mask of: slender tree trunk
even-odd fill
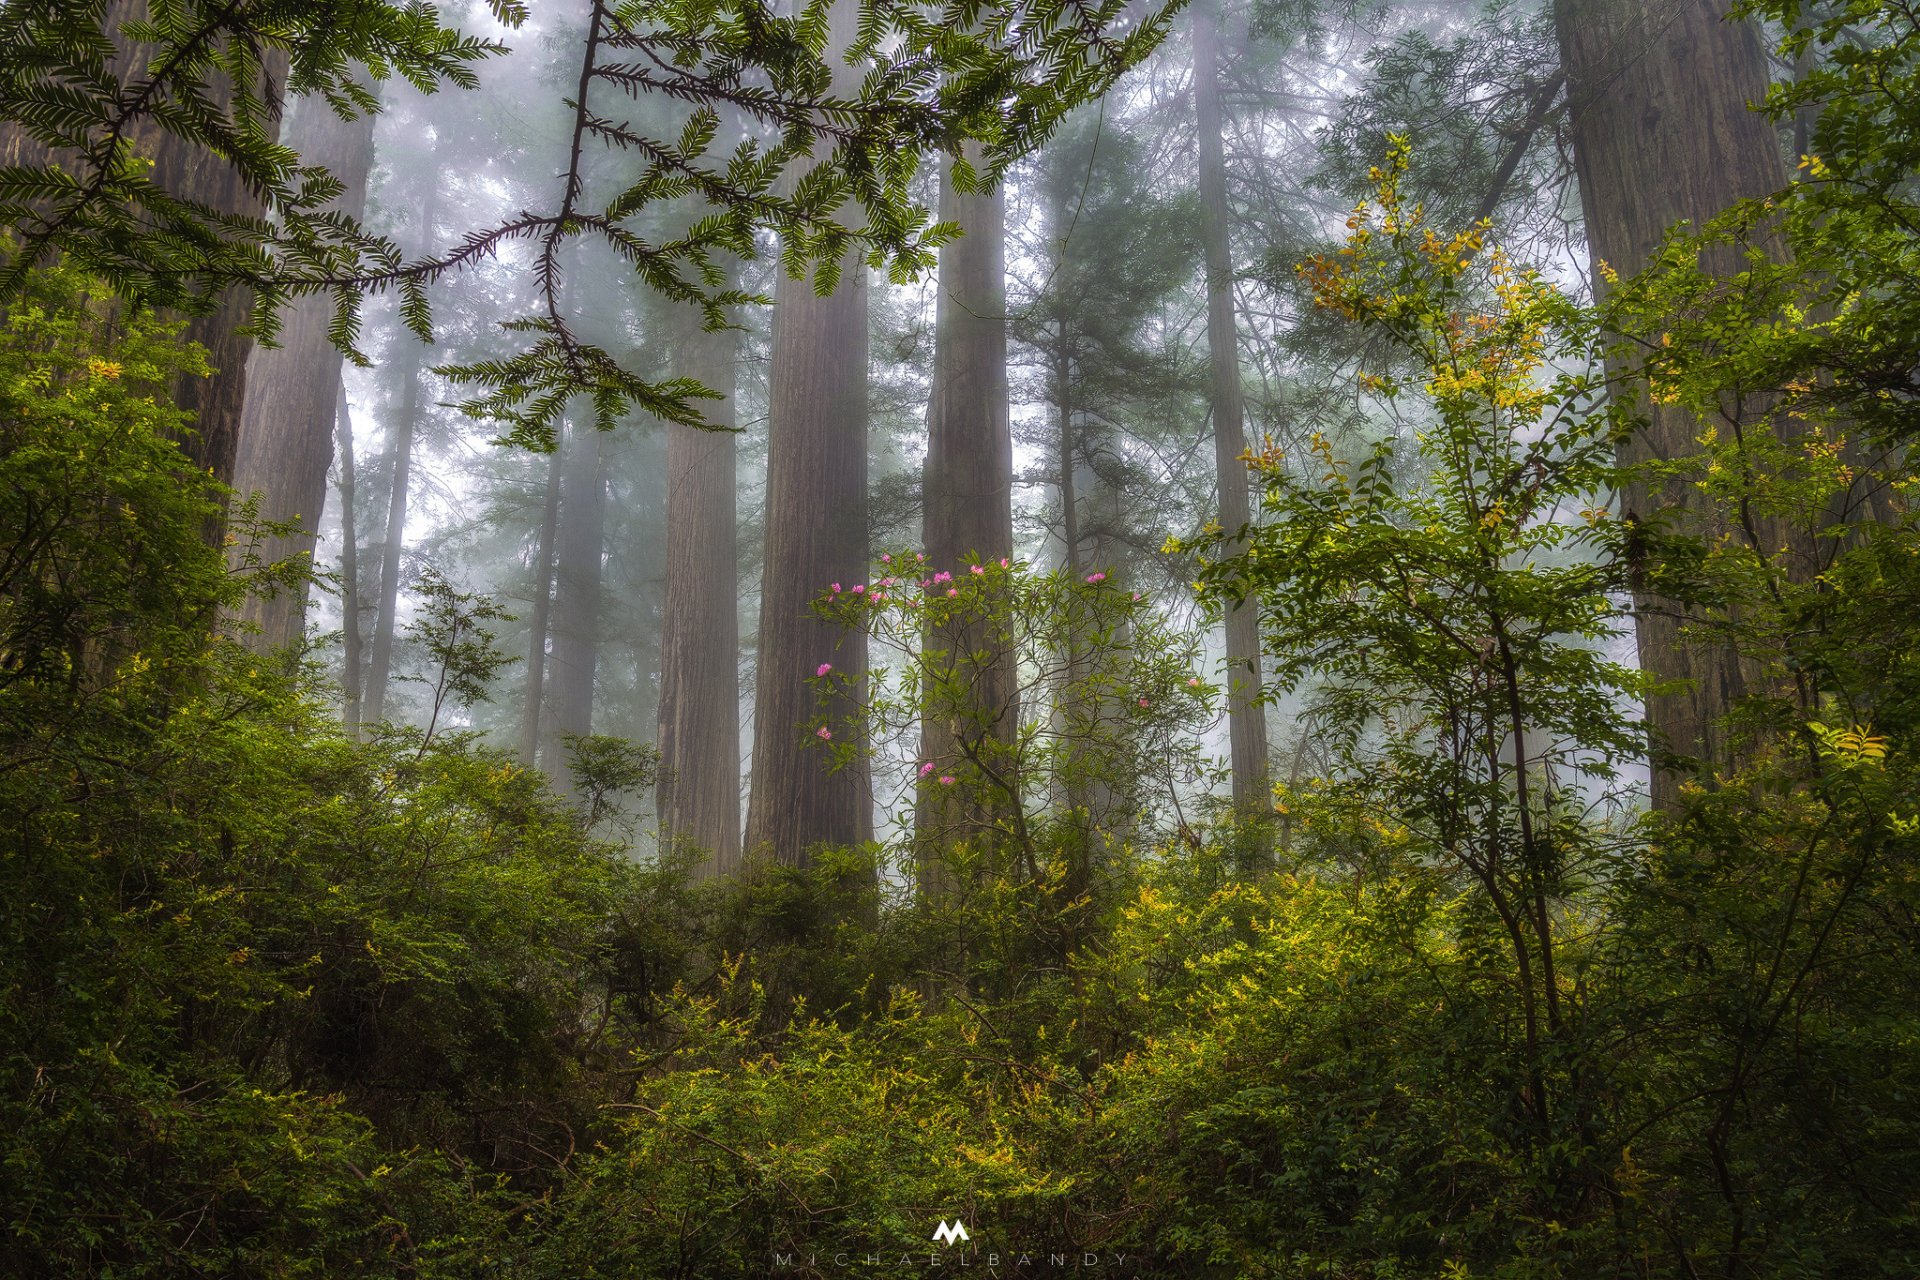
[[[397,622],[400,570],[409,502],[414,444],[421,409],[420,398],[425,348],[412,333],[400,328],[393,339],[402,347],[396,370],[399,378],[400,402],[391,433],[391,486],[383,541],[379,584],[380,598],[372,640],[364,709],[375,722],[387,719],[387,697]],[[438,189],[437,174],[428,172],[421,213],[421,245],[430,245],[437,217]]]
[[[1202,0],[1193,11],[1194,85],[1199,151],[1199,186],[1207,286],[1212,411],[1220,524],[1231,534],[1250,523],[1249,474],[1245,461],[1244,399],[1237,338],[1219,71],[1218,37],[1211,0]],[[1262,685],[1257,596],[1226,609],[1224,620],[1232,798],[1236,813],[1246,819],[1263,818],[1271,809],[1267,734]]]
[[[683,842],[703,852],[698,872],[704,878],[737,871],[741,846],[740,707],[735,435],[728,431],[705,431],[667,424],[666,592],[662,627],[657,745],[662,756],[656,799],[663,845]],[[731,428],[736,424],[735,395],[738,333],[704,333],[697,312],[680,307],[674,339],[674,372],[725,394],[724,400],[703,402],[702,409],[713,426]]]
[[[1078,464],[1071,393],[1071,363],[1065,352],[1069,338],[1067,322],[1063,319],[1058,330],[1061,349],[1054,362],[1057,451],[1059,462],[1059,485],[1062,513],[1062,565],[1070,576],[1079,576],[1081,564],[1079,553],[1081,538],[1075,468]]]
[[[930,570],[964,572],[965,561],[996,562],[1012,555],[1012,450],[1008,411],[1004,196],[960,193],[948,169],[941,177],[940,216],[961,228],[962,237],[941,249],[933,377],[928,412],[928,444],[923,477],[923,536]],[[946,654],[946,675],[954,688],[966,690],[965,705],[928,709],[923,721],[922,760],[954,764],[992,739],[1011,743],[1016,727],[1014,657],[987,617],[973,617],[927,635],[926,652]],[[993,829],[1011,801],[1003,795],[983,803],[951,791],[923,788],[916,810],[917,838],[929,854],[941,840]],[[930,857],[922,863],[923,888],[939,880],[943,862]],[[971,159],[979,160],[979,147],[970,143]]]
[[[518,758],[524,768],[535,767],[541,739],[545,697],[544,690],[552,596],[555,549],[562,481],[561,459],[558,447],[547,456],[543,510],[534,557],[534,574],[525,696]]]
[[[278,348],[255,348],[248,364],[233,486],[241,497],[258,493],[262,519],[302,524],[298,534],[265,539],[258,550],[268,563],[313,553],[315,526],[324,504],[343,360],[327,337],[334,310],[330,295],[316,295],[298,300],[286,310]],[[321,98],[299,102],[287,139],[307,163],[324,166],[344,187],[331,208],[357,220],[363,216],[373,153],[374,118],[370,113],[345,121]],[[241,610],[241,619],[260,628],[248,642],[265,651],[297,642],[304,630],[307,595],[304,586],[267,597],[251,596]]]
[[[1597,292],[1605,292],[1602,263],[1624,276],[1642,268],[1668,228],[1681,219],[1701,223],[1741,199],[1767,195],[1785,185],[1785,168],[1771,124],[1748,106],[1764,98],[1769,80],[1759,32],[1746,20],[1728,20],[1721,0],[1686,0],[1656,5],[1644,0],[1555,0],[1555,17],[1567,79],[1575,157]],[[1653,742],[1679,754],[1724,764],[1731,754],[1718,721],[1747,689],[1749,675],[1728,646],[1684,640],[1679,633],[1684,620],[1675,602],[1644,596],[1636,602],[1640,664],[1660,680],[1681,682],[1684,691],[1650,697],[1646,715]],[[1630,518],[1676,517],[1678,529],[1716,537],[1709,501],[1686,481],[1659,486],[1632,486],[1622,496],[1623,514]],[[1701,423],[1678,407],[1641,402],[1649,424],[1622,449],[1623,464],[1694,453]],[[1655,762],[1652,797],[1657,808],[1674,805],[1680,776]],[[1723,249],[1708,256],[1707,269],[1729,273],[1742,267],[1736,255]]]
[[[349,734],[358,737],[362,716],[363,663],[361,622],[362,602],[358,557],[356,460],[350,407],[344,382],[336,380],[336,418],[338,441],[342,537],[341,570],[343,626],[343,720]]]
[[[567,738],[591,734],[595,670],[598,653],[600,598],[605,543],[606,475],[602,463],[602,433],[584,415],[573,422],[561,456],[562,486],[556,546],[548,704],[543,732],[542,765],[560,788],[566,789],[569,783]]]

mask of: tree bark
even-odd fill
[[[1220,523],[1230,536],[1245,528],[1250,521],[1249,473],[1242,456],[1246,453],[1244,402],[1236,327],[1219,70],[1218,36],[1210,0],[1202,0],[1193,11],[1194,86],[1199,152],[1199,187],[1207,287],[1212,412]],[[1264,817],[1271,809],[1267,734],[1263,701],[1257,597],[1226,608],[1224,620],[1232,796],[1235,812],[1245,818]]]
[[[832,661],[846,694],[829,700],[825,726],[841,744],[864,741],[857,706],[864,698],[867,651],[865,632],[847,630],[813,616],[810,603],[835,580],[847,586],[864,581],[870,559],[868,519],[868,304],[864,262],[849,250],[835,292],[821,298],[810,281],[781,276],[776,286],[769,396],[766,535],[757,665],[751,795],[745,841],[748,854],[768,853],[783,864],[805,866],[816,846],[856,844],[872,838],[868,766],[858,758],[837,769],[810,729],[820,710],[807,679],[822,662]],[[828,43],[836,93],[853,93],[863,73],[842,60],[857,34],[858,7],[854,0],[835,0]]]
[[[314,553],[314,529],[324,504],[341,381],[342,358],[327,337],[334,310],[329,295],[315,295],[296,300],[285,313],[278,348],[255,348],[247,367],[233,484],[241,498],[258,493],[261,519],[304,524],[298,534],[266,539],[258,550],[268,563]],[[364,214],[373,152],[374,118],[370,113],[345,121],[322,99],[309,98],[297,106],[287,139],[307,163],[324,166],[343,184],[342,194],[329,207],[358,221]],[[304,631],[307,595],[304,587],[247,599],[239,617],[260,629],[248,642],[263,651],[297,642]]]
[[[548,707],[543,733],[542,764],[559,789],[570,790],[566,739],[591,734],[595,670],[598,653],[601,583],[605,544],[606,476],[602,464],[602,434],[584,414],[573,422],[561,456],[562,482],[554,577]]]
[[[372,640],[364,708],[374,721],[387,719],[387,697],[395,638],[401,561],[410,493],[414,443],[421,410],[420,396],[426,347],[411,332],[399,327],[393,340],[402,347],[396,368],[400,390],[400,404],[391,431],[391,486],[383,541],[379,584],[380,598]],[[437,217],[438,193],[437,173],[428,171],[420,217],[422,246],[431,244]]]
[[[519,755],[522,767],[535,768],[540,747],[545,697],[544,690],[552,596],[555,550],[562,480],[561,458],[558,447],[548,455],[542,518],[535,549],[528,660]]]
[[[866,767],[857,762],[836,770],[809,728],[819,709],[807,676],[827,661],[855,693],[830,703],[826,725],[838,741],[861,741],[855,706],[866,675],[866,637],[813,616],[810,603],[832,583],[863,583],[870,557],[867,521],[867,298],[863,264],[851,254],[837,291],[822,299],[808,281],[783,278],[777,284],[770,397],[765,563],[758,648],[751,800],[745,840],[748,851],[770,849],[776,860],[804,866],[813,846],[862,842],[872,834]]]
[[[661,639],[660,694],[656,742],[662,758],[655,797],[663,847],[682,843],[702,852],[697,874],[704,879],[737,871],[741,847],[740,705],[736,485],[736,440],[732,431],[707,431],[667,424],[666,589]],[[694,309],[680,307],[674,337],[674,372],[723,393],[725,399],[701,403],[708,421],[717,427],[734,428],[738,332],[705,333]]]
[[[940,217],[959,226],[962,236],[940,250],[934,360],[923,483],[923,537],[930,571],[965,572],[966,561],[997,562],[1012,555],[1012,449],[1008,409],[1004,194],[964,194],[955,187],[949,167],[941,178]],[[953,764],[965,756],[968,740],[985,734],[1007,744],[1017,728],[1013,654],[987,617],[971,617],[927,635],[926,653],[945,653],[946,678],[968,694],[963,705],[928,709],[923,719],[921,760]],[[929,854],[940,841],[993,830],[1005,804],[985,804],[953,790],[923,788],[916,809],[916,838]],[[928,857],[920,865],[924,889],[937,887],[943,863]],[[979,145],[969,143],[970,159],[979,160]]]
[[[1748,105],[1764,98],[1768,83],[1766,56],[1757,29],[1746,20],[1729,20],[1720,0],[1680,0],[1668,6],[1637,0],[1555,0],[1555,17],[1566,75],[1576,165],[1597,294],[1605,294],[1602,263],[1624,276],[1640,269],[1674,222],[1703,222],[1741,199],[1764,196],[1785,186],[1785,168],[1771,124]],[[1750,678],[1728,646],[1683,640],[1681,609],[1672,601],[1646,596],[1635,601],[1640,666],[1660,680],[1682,682],[1683,691],[1650,697],[1646,714],[1653,744],[1681,755],[1724,765],[1731,755],[1718,721],[1745,692]],[[1688,483],[1678,481],[1652,488],[1636,484],[1621,494],[1624,517],[1672,520],[1677,530],[1716,537],[1710,502]],[[1648,423],[1621,451],[1623,464],[1678,457],[1696,451],[1701,425],[1690,413],[1641,399]],[[1651,793],[1656,808],[1674,805],[1681,776],[1655,761]],[[1706,269],[1729,274],[1742,267],[1735,253],[1720,249],[1706,259]]]
[[[358,737],[362,716],[363,662],[361,622],[361,583],[358,560],[356,455],[349,401],[343,381],[336,379],[336,412],[340,473],[339,482],[342,532],[341,573],[343,628],[343,722],[350,736]]]

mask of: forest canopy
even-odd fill
[[[1920,526],[1920,22],[1886,0],[1490,0],[1124,4],[1117,0],[570,0],[429,5],[367,0],[11,0],[0,28],[0,1276],[808,1277],[913,1275],[1793,1280],[1920,1273]]]

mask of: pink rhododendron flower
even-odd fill
[[[851,589],[852,593],[857,594],[863,593],[866,590],[864,584],[855,584]]]
[[[957,588],[949,588],[946,594],[950,597],[957,597],[959,593]]]
[[[1005,569],[1010,567],[1008,558],[1003,557],[999,562],[1001,568]]]
[[[833,735],[830,729],[825,726],[823,726],[816,730],[816,736],[823,740],[830,740]]]
[[[1142,708],[1146,708],[1150,705],[1148,699],[1144,698],[1138,699],[1138,706]]]
[[[944,775],[939,778],[940,785],[945,786],[953,786],[957,780],[954,776],[948,775]]]
[[[838,594],[841,590],[841,583],[831,583],[830,588],[832,592]]]
[[[1196,688],[1201,684],[1197,677],[1192,677],[1187,682],[1188,686]]]
[[[824,677],[831,672],[833,668],[831,663],[821,663],[816,670],[816,676]]]
[[[934,575],[932,581],[937,584],[943,582],[951,581],[952,576],[950,572],[944,571],[940,571]]]
[[[971,566],[971,572],[976,575],[984,574],[984,568],[978,564]]]
[[[1102,572],[1097,572],[1087,576],[1085,581],[1090,584],[1095,584],[1105,581],[1106,575]]]
[[[890,554],[883,554],[880,558],[883,563],[891,563],[891,559]]]
[[[924,553],[916,553],[916,560],[919,562],[925,562],[925,557]]]
[[[936,766],[933,762],[926,762],[920,766],[918,773],[920,777],[924,778],[933,772]]]

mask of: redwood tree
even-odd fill
[[[1729,19],[1721,0],[1686,0],[1656,5],[1643,0],[1556,0],[1554,11],[1567,81],[1575,156],[1596,293],[1606,290],[1605,270],[1628,275],[1644,265],[1669,228],[1683,219],[1698,224],[1745,198],[1764,196],[1786,185],[1780,143],[1766,118],[1751,109],[1768,90],[1767,60],[1758,30],[1746,19]],[[1729,751],[1716,722],[1745,691],[1749,677],[1726,646],[1683,639],[1684,616],[1675,602],[1644,595],[1636,604],[1640,666],[1660,680],[1679,682],[1679,690],[1649,698],[1646,719],[1656,745],[1709,762],[1725,762]],[[1624,517],[1671,520],[1678,530],[1712,537],[1705,497],[1684,480],[1659,485],[1633,484],[1621,496]],[[1643,402],[1647,425],[1621,450],[1624,464],[1693,453],[1702,424],[1678,407]],[[1671,804],[1678,778],[1657,765],[1652,782],[1655,805]],[[1706,265],[1722,273],[1739,270],[1740,261],[1724,251]]]
[[[725,398],[702,403],[709,423],[723,430],[705,431],[675,423],[662,424],[667,434],[666,591],[662,626],[657,744],[661,758],[656,801],[663,843],[683,842],[702,851],[701,873],[728,874],[738,866],[741,842],[740,708],[736,484],[735,393],[738,331],[706,332],[693,308],[677,308],[673,350],[674,374],[694,379]]]
[[[1220,525],[1230,533],[1244,528],[1250,520],[1249,472],[1242,458],[1246,451],[1245,414],[1236,323],[1219,68],[1219,42],[1212,0],[1202,0],[1193,10],[1194,95],[1197,121],[1202,234],[1207,288],[1211,407]],[[1249,817],[1270,812],[1268,746],[1262,688],[1257,599],[1225,606],[1225,639],[1232,795],[1236,813]]]
[[[822,663],[831,661],[845,689],[859,690],[867,666],[865,637],[813,616],[810,602],[836,580],[849,586],[864,579],[870,555],[867,515],[868,431],[868,303],[864,264],[851,248],[841,257],[837,287],[822,297],[811,282],[783,272],[776,286],[769,406],[765,551],[758,647],[751,795],[745,842],[749,854],[767,851],[782,862],[801,866],[818,844],[849,844],[870,838],[872,822],[867,769],[856,761],[836,770],[815,736],[816,726],[844,741],[860,733],[854,697],[831,701],[823,725],[810,677]],[[856,36],[858,4],[839,0],[832,9],[829,46],[835,93],[852,94],[863,74],[843,61]]]
[[[957,225],[962,234],[940,253],[934,356],[923,481],[923,540],[931,569],[955,571],[968,561],[997,561],[1012,555],[1012,453],[1008,405],[1004,195],[998,187],[991,193],[960,191],[950,167],[941,174],[940,217]],[[954,688],[966,690],[966,705],[929,709],[923,722],[922,760],[954,759],[980,747],[969,739],[988,734],[1008,742],[1014,731],[1015,674],[1011,654],[984,619],[969,619],[927,637],[928,652],[943,652]],[[928,791],[916,809],[917,833],[925,843],[991,826],[991,814],[964,812],[971,802],[950,792]],[[923,863],[923,878],[934,869]]]
[[[602,432],[583,416],[572,423],[560,460],[562,474],[558,531],[555,542],[554,583],[541,764],[564,787],[568,776],[566,738],[586,736],[592,731],[594,676],[598,656],[600,599],[605,537],[606,477],[602,464]]]
[[[334,315],[333,299],[313,293],[291,302],[284,313],[277,346],[256,348],[248,364],[233,481],[239,495],[259,494],[261,518],[301,525],[298,534],[267,539],[259,550],[269,562],[312,553],[333,453],[333,437],[341,380],[342,357],[328,338]],[[330,208],[357,221],[363,217],[372,158],[375,116],[367,111],[345,120],[322,98],[305,98],[297,105],[287,141],[307,163],[324,166],[342,186]],[[305,625],[306,591],[296,589],[248,599],[240,616],[260,629],[253,642],[265,650],[286,645],[300,638]]]

